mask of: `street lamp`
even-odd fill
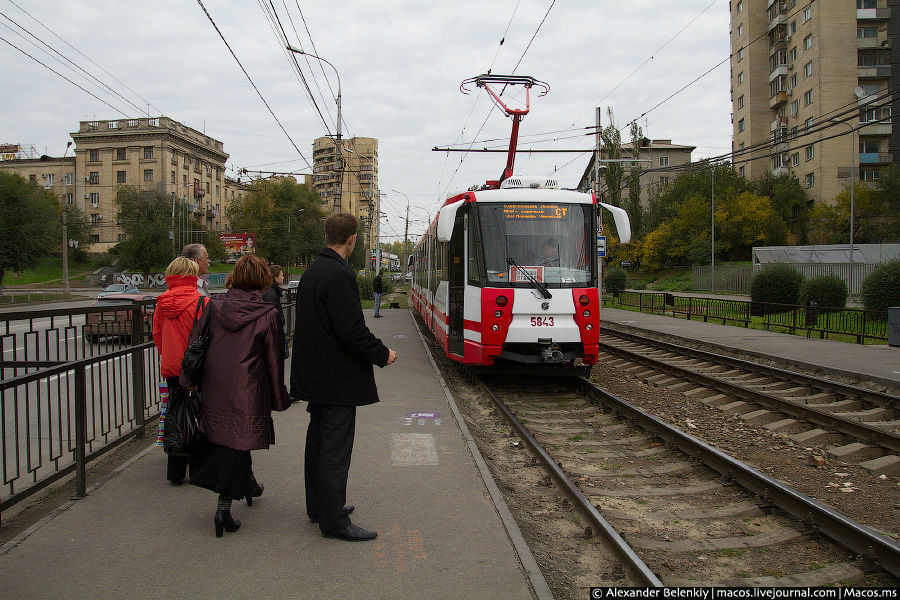
[[[334,70],[337,78],[338,88],[336,100],[337,108],[336,146],[338,157],[339,184],[337,197],[338,201],[338,213],[340,210],[340,205],[343,187],[343,158],[341,144],[341,86],[339,74],[335,66],[327,60],[314,54],[295,48],[288,44],[286,47],[291,52],[311,57],[327,64]]]
[[[850,232],[849,245],[850,255],[849,259],[850,271],[848,279],[851,297],[853,293],[853,283],[854,279],[853,272],[854,236],[854,192],[855,182],[854,171],[856,167],[854,134],[856,130],[849,122],[833,118],[829,121],[848,126],[850,130],[851,161],[850,168]]]

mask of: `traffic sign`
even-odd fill
[[[606,257],[606,236],[597,236],[597,253],[598,257]]]

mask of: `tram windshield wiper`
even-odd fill
[[[524,268],[511,257],[507,256],[507,261],[508,265],[516,267],[519,273],[521,273],[535,289],[539,290],[544,298],[551,299],[552,295],[546,286],[537,280],[534,276],[528,269]]]

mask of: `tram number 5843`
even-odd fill
[[[554,326],[554,317],[546,316],[547,317],[535,316],[531,318],[531,327],[550,327]]]

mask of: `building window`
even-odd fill
[[[65,193],[64,196],[65,204],[68,205],[73,205],[74,203],[74,194],[72,193]]]
[[[868,182],[877,182],[879,173],[878,169],[860,169],[860,180]]]
[[[100,179],[99,172],[90,172],[89,175],[89,183],[91,184],[95,184],[95,185],[100,183]]]
[[[799,152],[796,152],[791,155],[791,166],[797,167],[800,163],[800,156]]]
[[[738,50],[737,57],[738,62],[740,62],[743,58],[743,47]]]
[[[737,13],[739,14],[742,12],[743,8],[743,0],[739,0],[737,3],[736,8]]]
[[[170,184],[174,185],[176,180],[176,175],[175,171],[171,171],[170,176]]]
[[[737,37],[739,38],[742,36],[743,32],[743,23],[740,23],[737,30]]]
[[[127,150],[126,148],[117,148],[116,151],[116,160],[127,160],[126,154]]]
[[[211,168],[210,164],[207,163],[205,166],[206,166],[206,173],[208,176],[211,175]]]
[[[143,150],[143,158],[146,159],[151,159],[155,156],[153,156],[153,152],[154,148],[152,146],[150,147],[144,147]]]
[[[117,235],[117,242],[121,242],[125,241],[126,237],[126,234],[120,233],[118,234]]]
[[[857,27],[857,38],[876,38],[878,34],[878,27]]]
[[[788,27],[787,33],[790,37],[791,36],[795,34],[797,30],[797,24],[795,19],[794,21],[792,21]]]
[[[95,208],[99,206],[99,193],[95,192],[89,194],[89,201],[91,206]]]
[[[207,193],[211,192],[210,191],[210,182],[207,181],[205,184],[206,192]]]
[[[171,150],[171,159],[170,161],[173,166],[177,163],[177,153],[175,150]]]
[[[738,83],[739,85],[743,83],[744,79],[744,74],[742,70],[738,75]]]
[[[812,8],[808,7],[804,10],[803,15],[803,23],[805,23],[811,19],[811,9]]]
[[[127,126],[130,127],[137,127],[139,126],[139,122],[137,119],[127,120]]]
[[[54,182],[54,175],[55,174],[51,173],[46,175],[47,182],[46,186],[52,186]]]
[[[745,121],[743,118],[739,120],[738,125],[738,132],[743,132],[745,128]]]
[[[805,65],[804,70],[805,78],[808,78],[812,76],[813,72],[812,62],[810,62]]]
[[[744,96],[742,95],[738,98],[737,105],[738,105],[738,109],[742,109],[744,106]]]
[[[878,153],[880,150],[878,141],[870,141],[860,141],[859,146],[859,150],[860,154],[867,154]]]
[[[808,129],[812,128],[813,124],[813,118],[809,118],[805,121],[804,126],[807,130]]]
[[[126,183],[126,171],[117,171],[117,183],[122,184]]]
[[[857,9],[873,9],[877,8],[877,0],[857,0]]]
[[[98,150],[88,150],[88,162],[100,162],[100,151]]]
[[[804,47],[805,51],[810,49],[812,44],[812,40],[811,35],[809,35],[804,38]]]
[[[739,175],[742,177],[746,176],[745,175],[745,168],[744,166],[740,166],[739,169]]]
[[[789,84],[790,89],[793,89],[797,87],[798,82],[798,78],[796,73],[792,74],[789,81],[790,81],[790,86]]]
[[[99,235],[97,234],[91,234],[90,237],[90,242],[93,243],[99,243]]]
[[[795,47],[790,50],[789,55],[789,62],[792,63],[796,61],[797,55],[797,48]]]
[[[183,156],[183,165],[188,167],[190,159],[188,155],[185,153]]]
[[[185,174],[183,174],[183,187],[187,188],[187,175]]]
[[[215,189],[217,199],[219,196],[220,198],[220,186],[218,185],[216,185]]]
[[[790,116],[792,117],[796,117],[798,116],[799,108],[799,100],[795,100],[791,102],[790,107]]]
[[[665,167],[669,166],[669,157],[667,156],[660,156],[659,159],[659,166],[661,167]]]
[[[806,161],[811,161],[814,157],[814,147],[815,146],[811,145],[806,147]]]
[[[814,185],[814,173],[810,173],[805,176],[805,184],[806,188],[812,188]]]
[[[92,226],[98,226],[100,222],[101,218],[101,216],[97,213],[91,213],[90,217]]]
[[[661,178],[660,176],[660,185],[663,186],[667,185],[669,182],[669,177],[662,176]]]
[[[810,89],[804,93],[804,106],[808,106],[813,103],[813,90]]]
[[[889,121],[891,117],[891,106],[884,106],[876,109],[861,109],[859,119],[861,123],[864,123],[880,121]]]
[[[73,180],[73,176],[72,173],[66,173],[63,177],[62,181],[63,185],[71,185]]]
[[[153,170],[151,169],[145,169],[143,172],[143,181],[152,183],[153,179]]]

